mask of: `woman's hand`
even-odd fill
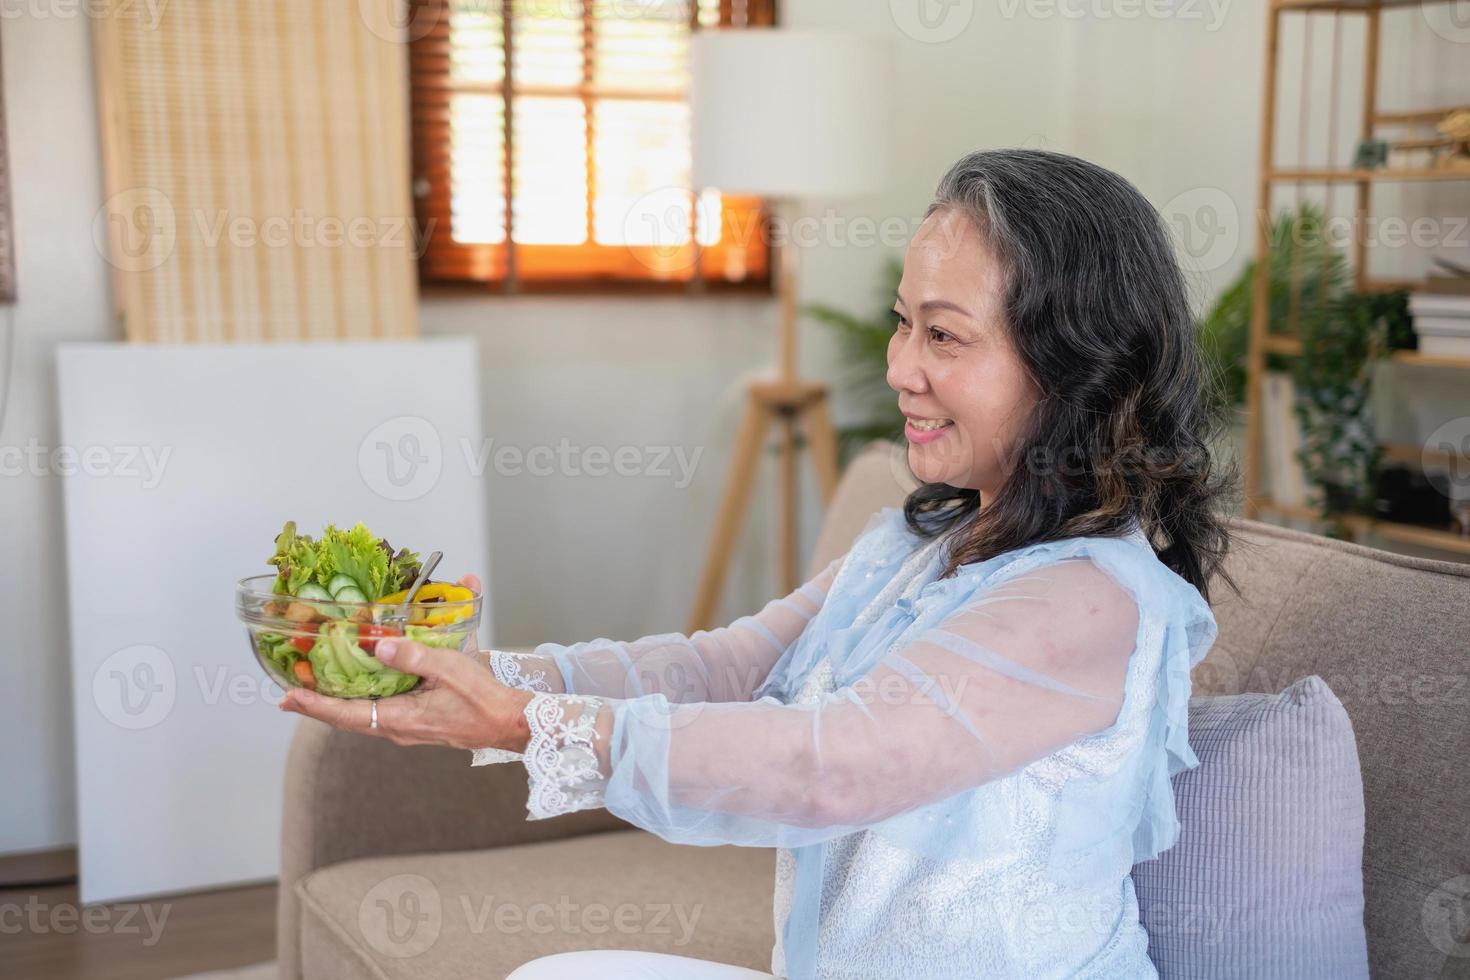
[[[281,710],[297,712],[346,730],[385,737],[399,745],[432,744],[471,750],[492,747],[523,753],[529,740],[529,729],[523,711],[533,692],[504,686],[478,658],[457,650],[429,647],[401,638],[384,638],[377,641],[374,655],[386,665],[424,678],[414,691],[377,701],[377,729],[372,728],[373,706],[367,699],[338,699],[300,688],[288,689],[280,705]],[[479,582],[468,575],[460,582],[478,591]]]

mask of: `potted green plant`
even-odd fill
[[[1323,517],[1370,512],[1380,456],[1369,410],[1373,364],[1396,348],[1414,345],[1405,292],[1354,294],[1349,259],[1326,233],[1326,214],[1320,206],[1305,202],[1298,210],[1279,213],[1270,228],[1268,270],[1268,333],[1281,334],[1294,322],[1303,350],[1296,358],[1267,354],[1267,369],[1291,373],[1298,392],[1294,412],[1303,434],[1303,449],[1297,454],[1308,480],[1319,489]],[[1219,297],[1199,323],[1201,346],[1221,381],[1218,389],[1238,413],[1238,428],[1243,428],[1248,344],[1257,264],[1253,259]],[[1333,533],[1345,534],[1340,521],[1334,521]]]
[[[1405,290],[1374,293],[1349,293],[1335,299],[1314,314],[1300,318],[1302,352],[1292,365],[1298,396],[1294,411],[1303,431],[1303,449],[1299,455],[1309,480],[1320,489],[1324,517],[1354,514],[1371,515],[1382,454],[1375,433],[1370,403],[1375,365],[1395,349],[1412,343],[1412,328]]]
[[[1282,212],[1271,228],[1268,272],[1269,324],[1286,323],[1294,306],[1299,312],[1319,309],[1348,290],[1352,275],[1346,258],[1324,234],[1325,214],[1320,207],[1307,202],[1296,212]],[[1241,413],[1246,400],[1247,357],[1256,264],[1251,259],[1199,321],[1199,338],[1206,358],[1221,379],[1220,394]],[[1285,364],[1273,355],[1267,361],[1275,369],[1285,369]]]

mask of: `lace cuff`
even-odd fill
[[[551,692],[552,688],[546,679],[546,670],[537,669],[527,673],[522,672],[522,657],[527,655],[497,650],[490,650],[489,664],[496,678],[504,685],[525,690],[541,692]]]
[[[531,655],[491,649],[488,653],[488,664],[498,681],[509,687],[536,692],[551,692],[551,688],[546,679],[546,669],[536,669],[528,672],[523,670],[523,659]],[[510,750],[489,747],[472,750],[471,767],[499,763],[524,761],[524,754]]]
[[[530,735],[524,758],[530,781],[530,787],[527,807],[530,820],[542,819],[573,811],[603,806],[607,778],[601,773],[596,745],[601,736],[596,727],[598,712],[605,702],[597,696],[537,693],[523,711],[529,723]]]

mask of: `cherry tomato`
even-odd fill
[[[303,654],[308,654],[315,644],[315,637],[298,636],[291,639],[291,645],[297,650]]]
[[[399,636],[403,635],[397,628],[371,623],[365,623],[360,625],[358,629],[358,644],[364,651],[371,654],[374,652],[377,640],[384,637],[393,636]]]

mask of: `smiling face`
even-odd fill
[[[894,309],[900,319],[889,342],[887,382],[897,393],[899,407],[910,419],[905,425],[910,469],[920,481],[980,490],[982,507],[998,491],[1015,460],[1016,438],[1040,396],[1012,345],[1005,323],[1003,269],[971,220],[960,212],[946,207],[927,217],[908,246]],[[938,429],[930,428],[941,420],[949,422]]]

